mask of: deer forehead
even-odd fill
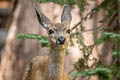
[[[67,29],[67,25],[60,23],[55,23],[57,24],[52,24],[51,26],[54,30],[58,32],[62,32]]]

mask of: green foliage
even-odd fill
[[[101,4],[95,7],[92,11],[92,12],[97,11],[104,10],[107,14],[104,15],[104,17],[100,22],[104,23],[102,22],[104,22],[114,14],[117,13],[117,2],[119,1],[115,0],[104,0]]]
[[[81,76],[83,77],[87,76],[98,75],[99,77],[104,79],[105,80],[112,80],[112,72],[109,68],[103,67],[98,67],[92,70],[84,71],[80,71],[75,73],[71,73],[72,76]]]
[[[119,72],[120,68],[120,61],[119,63],[120,55],[120,34],[115,33],[111,32],[103,32],[101,36],[97,41],[96,43],[97,45],[102,43],[103,42],[107,40],[108,41],[112,41],[110,42],[114,43],[114,47],[112,52],[113,62],[114,64],[110,66],[112,69],[113,73],[111,74],[117,79],[115,80],[119,80],[120,79],[119,75],[120,77],[120,70]]]
[[[96,41],[96,45],[98,45],[107,40],[116,40],[120,39],[120,34],[115,33],[111,32],[103,32],[100,38]]]
[[[86,8],[85,7],[89,4],[85,1],[87,0],[76,0],[76,4],[79,6],[80,10],[80,14],[82,14],[85,10]]]
[[[120,50],[116,50],[112,52],[113,57],[114,56],[118,56],[116,57],[120,56]]]
[[[17,35],[18,40],[19,39],[27,39],[25,38],[33,39],[37,39],[41,46],[44,47],[49,47],[50,43],[49,45],[49,41],[47,37],[42,36],[35,34],[21,34],[23,33]]]
[[[62,4],[62,0],[36,0],[36,1],[41,3],[52,2],[59,4],[63,5]]]
[[[17,35],[17,38],[20,39],[37,39],[39,43],[42,47],[48,47],[49,50],[50,48],[50,44],[48,38],[48,37],[37,35],[39,34],[23,34],[21,33]],[[66,51],[66,55],[68,55],[69,54],[67,49]]]
[[[86,69],[87,67],[88,69],[88,65],[84,65],[86,64],[86,60],[84,58],[80,58],[74,65],[74,68],[78,71],[82,71]]]
[[[115,64],[112,66],[113,76],[116,76],[116,80],[120,80],[120,64]]]
[[[96,41],[96,45],[98,45],[107,40],[107,41],[111,41],[117,43],[116,46],[115,50],[113,50],[112,55],[115,56],[120,56],[120,34],[115,33],[111,32],[103,32],[100,38]]]
[[[56,3],[62,5],[67,4],[71,6],[75,4],[75,0],[38,0],[36,1],[42,3],[51,2]]]
[[[37,0],[37,2],[44,3],[51,2],[56,3],[61,5],[68,4],[70,6],[72,6],[76,4],[80,7],[80,13],[83,13],[85,10],[86,5],[88,5],[88,3],[84,0]]]
[[[103,10],[110,11],[111,10],[115,10],[117,8],[114,8],[118,5],[114,5],[112,4],[117,4],[117,0],[104,0],[102,3],[92,10],[97,10],[98,11],[102,9]]]

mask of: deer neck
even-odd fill
[[[48,66],[46,70],[47,70],[47,73],[46,77],[47,79],[45,80],[62,80],[62,77],[64,69],[64,59],[65,53],[65,49],[51,49],[51,53],[49,59]]]

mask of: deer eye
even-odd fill
[[[69,28],[66,32],[66,33],[71,34],[69,33],[71,32]]]
[[[48,32],[49,34],[53,34],[54,32],[54,31],[50,29]]]

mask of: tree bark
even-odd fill
[[[36,40],[29,40],[31,39],[21,41],[16,38],[16,35],[19,33],[25,33],[38,34],[42,33],[42,29],[38,26],[40,26],[37,22],[37,20],[35,16],[34,8],[32,8],[33,2],[32,0],[19,0],[19,1],[13,14],[13,18],[11,22],[12,22],[10,26],[10,28],[8,34],[4,51],[2,57],[0,71],[0,80],[22,80],[22,78],[25,68],[26,64],[29,63],[30,59],[31,59],[36,56],[39,55],[45,55],[46,53],[45,49],[41,50],[43,48],[41,48]]]

